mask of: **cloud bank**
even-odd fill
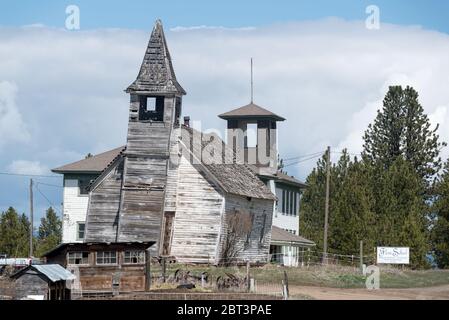
[[[190,115],[193,121],[201,119],[203,129],[216,128],[223,131],[226,124],[216,115],[248,103],[250,98],[250,58],[254,57],[255,102],[288,119],[279,125],[279,143],[281,156],[288,158],[317,152],[329,145],[337,149],[348,148],[351,153],[361,152],[363,132],[375,116],[389,85],[412,85],[420,94],[420,101],[434,124],[440,123],[440,136],[449,142],[449,35],[419,28],[382,24],[380,30],[367,30],[363,22],[326,19],[325,20],[278,24],[264,27],[231,29],[220,27],[179,27],[165,31],[178,79],[188,93],[183,102],[183,115]],[[15,169],[14,163],[47,169],[77,160],[89,152],[96,153],[124,144],[126,137],[128,105],[128,97],[123,91],[136,77],[151,31],[115,29],[73,32],[41,26],[30,26],[21,28],[0,28],[0,154],[0,171]],[[289,173],[305,178],[314,164],[313,160],[289,167]],[[2,198],[0,204],[4,206],[7,199]]]

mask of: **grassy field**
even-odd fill
[[[320,266],[316,266],[308,268],[288,268],[272,265],[268,265],[263,267],[252,267],[250,272],[257,282],[262,283],[280,283],[284,277],[284,270],[287,272],[289,284],[294,285],[331,287],[338,288],[365,288],[365,276],[363,276],[358,268],[350,267],[330,266],[324,267]],[[391,268],[381,268],[380,275],[380,283],[382,288],[412,288],[436,286],[449,284],[449,270],[425,270],[421,271],[411,270],[403,270]],[[210,266],[193,266],[172,264],[168,266],[167,273],[172,274],[177,269],[188,270],[195,274],[200,274],[205,271],[215,279],[228,273],[244,277],[246,273],[246,267],[231,267],[227,268]],[[151,269],[155,277],[160,272],[160,268],[156,266]]]

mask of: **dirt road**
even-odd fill
[[[327,300],[449,300],[449,285],[420,288],[394,289],[382,289],[377,290],[357,289],[345,289],[321,287],[303,286],[290,286],[289,290],[291,296],[307,296],[314,299]]]

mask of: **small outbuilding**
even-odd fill
[[[15,291],[15,299],[25,299],[27,298],[37,300],[70,300],[71,295],[68,286],[76,277],[69,271],[57,264],[50,264],[46,265],[30,265],[20,270],[11,276],[14,283]]]
[[[272,226],[272,235],[270,249],[271,261],[275,263],[279,263],[283,265],[291,267],[295,267],[304,265],[305,259],[305,252],[309,250],[316,245],[314,242],[275,226]]]
[[[110,294],[124,292],[146,291],[149,287],[150,276],[148,268],[150,259],[148,250],[155,242],[113,242],[109,243],[99,242],[90,242],[88,243],[67,243],[61,244],[43,255],[48,263],[55,263],[63,266],[76,275],[77,281],[74,282],[72,288],[72,295],[76,296],[80,294],[84,296],[96,294]]]

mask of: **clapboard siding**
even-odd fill
[[[122,177],[124,164],[124,159],[120,158],[109,170],[109,171],[101,182],[91,191],[90,196],[88,213],[87,218],[85,242],[111,242],[116,241],[117,227],[117,221],[120,204]]]
[[[165,204],[164,209],[165,211],[174,212],[176,211],[177,193],[178,179],[180,158],[181,160],[179,144],[178,140],[180,139],[180,128],[174,128],[170,140],[170,155],[167,172],[167,182],[165,192]]]
[[[89,199],[87,195],[79,195],[78,177],[72,175],[64,179],[63,202],[63,223],[62,242],[65,243],[75,242],[79,241],[77,238],[77,223],[86,221],[87,210],[88,204]],[[80,176],[80,178],[84,176]]]
[[[139,121],[136,112],[139,108],[139,99],[137,95],[131,94],[130,113],[127,141],[127,148],[125,153],[125,167],[123,177],[123,184],[119,215],[117,241],[156,241],[155,245],[151,247],[152,254],[158,254],[161,235],[162,222],[167,182],[167,173],[169,160],[170,140],[174,120],[173,115],[175,96],[164,96],[164,117],[162,122]]]
[[[217,242],[219,237],[221,216],[223,208],[223,196],[217,188],[186,159],[183,156],[180,161],[178,179],[176,213],[174,221],[174,226],[171,255],[175,256],[179,262],[200,263],[215,263]]]
[[[220,241],[220,247],[219,258],[222,258],[222,250],[227,230],[226,220],[229,215],[234,214],[235,210],[247,211],[254,215],[252,227],[249,241],[246,245],[246,236],[241,239],[236,245],[241,249],[237,257],[237,262],[242,262],[249,261],[252,263],[264,263],[268,262],[268,257],[271,238],[271,230],[274,202],[270,200],[253,198],[249,199],[244,197],[228,194],[226,194],[225,201],[225,212],[223,217]]]

